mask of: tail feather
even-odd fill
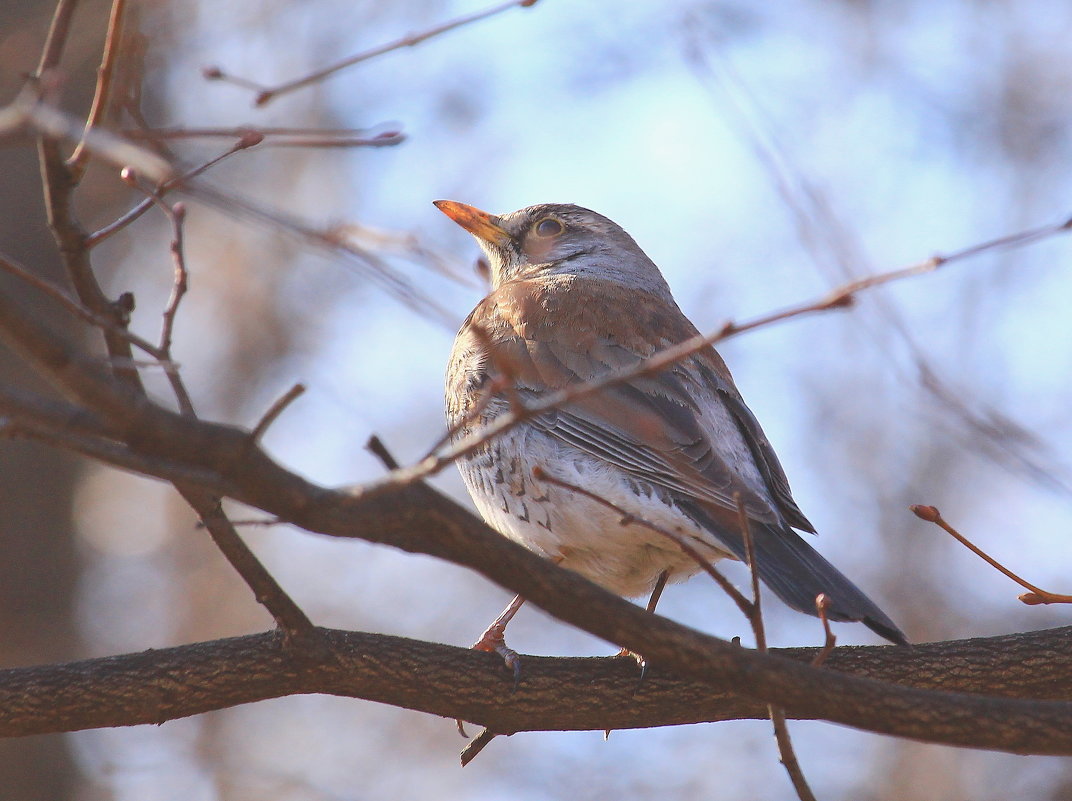
[[[816,615],[815,598],[823,592],[829,600],[827,618],[838,621],[860,621],[884,638],[900,644],[907,644],[907,639],[894,622],[866,595],[860,589],[798,535],[791,531],[780,531],[766,527],[756,527],[753,537],[758,575],[786,604],[797,610]]]
[[[815,599],[821,592],[828,597],[827,618],[836,621],[860,621],[885,639],[900,644],[908,644],[907,638],[890,618],[854,584],[798,535],[787,527],[783,529],[754,522],[751,529],[758,574],[765,584],[785,603],[796,610],[817,616]],[[705,513],[694,507],[687,512],[716,536],[742,561],[746,560],[743,538],[735,532],[731,537]]]

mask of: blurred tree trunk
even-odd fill
[[[68,660],[77,656],[77,641],[71,615],[77,568],[73,539],[71,503],[77,477],[74,460],[60,451],[25,442],[0,439],[0,541],[4,556],[0,561],[0,665],[12,666]],[[4,249],[37,273],[59,279],[51,235],[40,225],[40,180],[27,143],[15,149],[0,150],[0,171],[12,191],[0,194],[0,240]],[[6,797],[28,801],[65,798],[72,794],[74,768],[63,736],[0,740],[0,784]],[[35,381],[24,364],[0,348],[0,383],[23,385]],[[9,279],[2,282],[4,293],[26,293],[19,283]],[[59,327],[62,321],[50,318],[50,323]]]
[[[72,501],[79,474],[75,460],[66,454],[31,443],[0,439],[0,626],[0,665],[18,666],[69,660],[82,654],[72,614],[78,578],[78,560],[73,536]],[[6,189],[0,196],[0,248],[37,274],[64,285],[54,240],[46,226],[35,144],[29,136],[6,140],[0,150],[0,170]],[[62,735],[0,740],[0,796],[21,801],[54,801],[79,795],[77,772],[67,741]],[[36,63],[55,3],[38,0],[5,0],[0,28],[0,101],[8,103],[24,82],[23,71]],[[64,97],[74,107],[89,106],[95,80],[95,61],[103,29],[100,0],[91,0],[78,16],[68,52]],[[0,384],[37,385],[37,379],[7,350],[0,348]],[[55,308],[40,306],[40,313],[54,329],[77,335],[68,315],[55,315]],[[0,275],[0,289],[11,295],[30,296],[23,283]]]

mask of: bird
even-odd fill
[[[709,344],[657,372],[642,369],[646,359],[700,335],[678,306],[661,271],[622,227],[599,213],[573,204],[539,204],[498,216],[457,201],[439,200],[433,204],[476,239],[486,258],[491,290],[461,324],[448,363],[444,394],[448,429],[455,443],[475,437],[501,417],[567,390],[634,371],[631,376],[535,413],[462,455],[456,462],[474,503],[486,523],[504,536],[624,597],[651,594],[646,608],[653,612],[666,583],[685,579],[701,570],[695,554],[712,564],[722,559],[748,561],[742,514],[747,520],[757,575],[788,607],[817,616],[816,597],[824,593],[828,620],[860,622],[891,642],[906,644],[908,639],[887,614],[800,536],[816,530],[794,501],[786,475],[757,418],[745,403],[719,353]],[[499,653],[518,678],[519,656],[505,644],[505,627],[525,601],[518,595],[472,647]],[[691,556],[674,540],[688,544]]]

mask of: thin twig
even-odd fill
[[[180,176],[171,164],[151,151],[99,128],[88,132],[84,138],[87,148],[122,169],[130,167],[139,178],[170,187],[181,185],[185,194],[234,217],[244,217],[272,227],[274,231],[300,239],[304,243],[328,249],[393,296],[418,313],[448,328],[456,329],[456,316],[402,275],[376,254],[344,240],[332,232],[319,230],[277,210],[272,209],[186,176]],[[61,140],[77,141],[85,131],[73,117],[52,106],[37,101],[33,95],[24,100],[21,94],[9,107],[0,109],[0,128],[29,124],[41,134],[42,147],[55,153],[54,162],[63,173],[44,183],[58,187],[70,181],[55,143]],[[91,236],[80,232],[76,242],[65,243],[61,246],[76,250],[95,245],[142,214],[152,206],[144,204]],[[234,149],[247,147],[260,141],[259,135],[251,132]]]
[[[85,144],[86,135],[102,122],[107,111],[111,95],[112,80],[120,47],[126,0],[113,0],[101,62],[98,68],[98,76],[91,108],[85,123],[83,137],[68,160],[67,165],[76,183],[81,179],[88,161],[89,152]]]
[[[271,518],[259,518],[237,519],[231,519],[231,524],[236,527],[263,528],[286,524],[286,522],[276,517]],[[199,528],[205,528],[204,524],[200,521],[195,525]]]
[[[305,384],[295,383],[271,405],[252,430],[249,435],[252,442],[258,442],[267,429],[289,405],[306,391]]]
[[[909,507],[916,516],[928,522],[936,524],[952,536],[959,542],[1000,572],[1030,592],[1019,595],[1017,599],[1028,605],[1034,605],[1058,603],[1072,603],[1072,595],[1064,595],[1050,592],[1037,587],[1014,573],[978,547],[944,520],[936,506],[914,505]]]
[[[788,730],[785,714],[783,708],[768,705],[769,714],[773,727],[779,754],[780,761],[785,768],[800,801],[818,801],[807,782],[796,756]]]
[[[318,230],[285,214],[181,174],[169,162],[148,150],[101,129],[93,129],[84,138],[88,148],[121,169],[131,168],[136,177],[170,187],[180,185],[186,195],[235,217],[244,217],[272,227],[274,231],[296,237],[305,243],[328,249],[345,259],[344,264],[354,267],[413,310],[451,329],[456,328],[456,317],[377,255],[342,239],[331,231]],[[84,131],[74,118],[54,107],[20,95],[12,105],[0,111],[0,128],[28,123],[41,133],[42,147],[55,151],[57,163],[64,173],[61,180],[69,181],[55,142],[65,139],[77,141]],[[151,205],[144,204],[90,237],[83,233],[67,246],[76,250],[95,245],[145,212]],[[235,150],[257,144],[263,137],[250,131],[236,146]],[[46,182],[61,186],[58,175],[56,181]]]
[[[366,449],[375,455],[384,465],[389,470],[393,470],[398,469],[399,464],[383,442],[377,435],[371,435],[366,444]]]
[[[172,289],[162,316],[162,329],[158,349],[161,355],[160,363],[163,368],[174,393],[180,410],[184,415],[195,416],[192,401],[171,354],[173,328],[179,305],[187,290],[188,284],[188,273],[185,262],[184,241],[185,204],[178,202],[171,207],[151,190],[143,190],[147,196],[147,200],[161,209],[171,222],[173,235],[169,246],[173,261],[174,275]],[[140,188],[135,178],[127,169],[121,171],[121,178],[130,186]]]
[[[417,313],[451,330],[457,330],[457,316],[422,289],[413,281],[395,270],[379,255],[345,240],[330,230],[326,231],[307,224],[286,213],[201,182],[184,182],[182,189],[185,194],[207,205],[221,210],[232,217],[250,219],[262,225],[270,227],[275,234],[291,236],[304,244],[327,249],[343,259],[343,264],[354,269]]]
[[[843,224],[825,193],[794,160],[771,117],[723,52],[716,52],[717,58],[710,62],[699,37],[689,37],[688,58],[705,88],[710,89],[716,80],[725,91],[719,95],[729,101],[732,119],[741,124],[742,136],[752,148],[758,161],[766,167],[773,185],[796,222],[798,236],[818,269],[828,273],[832,264],[846,281],[862,269],[869,270],[867,257],[854,232]],[[965,428],[964,442],[988,458],[1051,489],[1072,497],[1072,483],[1059,474],[1049,447],[1027,432],[1014,420],[950,384],[933,365],[910,325],[906,323],[891,297],[874,297],[873,310],[884,320],[885,333],[865,326],[877,346],[890,350],[883,334],[891,332],[904,343],[910,359],[893,359],[888,351],[885,357],[906,380],[919,383],[957,423]],[[690,30],[704,28],[700,18],[694,18]]]
[[[256,599],[272,616],[287,638],[287,643],[295,652],[308,656],[310,648],[319,650],[320,644],[316,627],[300,607],[295,603],[242,539],[223,510],[219,499],[207,492],[187,485],[177,484],[177,489],[196,512],[218,548],[233,568],[254,593]]]
[[[490,404],[494,399],[495,392],[500,388],[500,383],[493,380],[487,391],[481,393],[473,407],[467,411],[465,415],[448,427],[445,433],[436,440],[421,461],[422,463],[435,459],[436,452],[447,443],[453,440],[460,431],[479,416]],[[405,469],[398,465],[397,470]]]
[[[768,713],[772,724],[781,763],[785,768],[800,801],[817,801],[808,784],[796,756],[789,733],[784,711],[781,707],[768,703]],[[744,543],[747,562],[750,569],[753,595],[752,604],[753,613],[750,617],[758,651],[764,654],[768,651],[762,614],[759,573],[755,557],[754,541],[749,519],[740,493],[735,493],[735,501],[737,509],[739,525]]]
[[[36,117],[46,120],[50,114],[62,119],[64,125],[70,124],[74,130],[83,131],[73,119],[29,96],[24,89],[13,105],[28,103],[26,110],[27,120],[38,126],[38,155],[42,176],[42,185],[49,228],[55,241],[66,273],[81,304],[94,314],[109,320],[109,325],[100,327],[108,356],[132,360],[131,342],[115,332],[117,328],[125,328],[129,322],[130,296],[124,293],[115,303],[106,297],[92,271],[85,245],[86,233],[73,214],[74,192],[77,186],[60,153],[58,136]],[[135,392],[144,392],[140,376],[136,368],[113,366],[113,375],[122,385]],[[61,3],[54,24],[67,3]],[[46,52],[52,47],[53,39],[51,32]],[[42,57],[43,64],[48,60],[47,55]],[[90,131],[94,136],[100,132]]]
[[[174,325],[179,306],[189,287],[189,274],[185,263],[183,230],[186,212],[185,204],[180,201],[169,207],[168,205],[151,197],[164,210],[172,224],[173,234],[170,246],[173,261],[174,273],[171,292],[163,313],[160,340],[160,349],[170,355],[173,338]]]
[[[509,1],[456,19],[415,34],[410,34],[394,41],[374,47],[300,78],[272,87],[265,87],[251,80],[227,74],[218,67],[208,67],[203,70],[204,77],[211,80],[222,80],[238,86],[256,91],[255,106],[262,106],[279,96],[319,82],[335,73],[354,65],[398,49],[414,46],[429,39],[466,25],[488,18],[514,7],[530,7],[538,0],[509,0]]]
[[[244,134],[233,146],[223,153],[196,167],[178,176],[159,185],[149,197],[139,203],[133,208],[112,222],[86,237],[85,243],[87,248],[92,248],[138,219],[154,205],[153,197],[160,199],[168,192],[187,181],[200,175],[223,160],[240,151],[257,145],[260,141],[255,135]]]
[[[822,648],[816,655],[812,661],[813,666],[818,667],[823,664],[836,644],[836,637],[830,625],[827,613],[830,603],[829,596],[824,593],[819,593],[816,597],[815,601],[817,613],[824,630],[824,644]]]
[[[738,523],[743,541],[745,553],[745,560],[750,572],[752,597],[749,619],[755,635],[757,649],[766,653],[767,646],[762,615],[760,585],[758,570],[755,560],[754,543],[749,519],[741,493],[734,492],[734,501],[738,517]]]
[[[461,766],[465,767],[498,735],[485,727],[474,739],[472,739],[462,751],[460,755]]]
[[[68,295],[66,291],[52,282],[34,274],[27,268],[5,254],[0,254],[0,269],[27,283],[61,304],[71,313],[86,322],[96,326],[109,329],[152,357],[154,366],[163,360],[163,354],[156,346],[125,328],[117,325],[111,320],[96,314]],[[138,360],[128,360],[132,364]]]
[[[24,91],[4,110],[5,128],[16,124],[29,126],[47,139],[58,141],[63,140],[82,144],[85,150],[89,151],[119,168],[131,166],[141,175],[160,183],[167,181],[175,177],[176,172],[167,160],[146,148],[136,145],[104,128],[98,127],[87,129],[84,121],[43,100],[35,91]],[[66,171],[66,162],[60,161]]]
[[[386,130],[371,135],[358,129],[350,129],[278,127],[256,127],[242,126],[229,128],[139,128],[123,129],[123,135],[133,140],[142,139],[155,141],[196,138],[236,138],[252,132],[264,138],[263,147],[304,147],[327,148],[352,147],[386,147],[398,145],[405,141],[406,137],[402,132],[394,129]]]
[[[69,33],[71,19],[78,4],[78,0],[60,0],[52,17],[45,45],[35,75],[39,80],[44,73],[55,68],[59,64]]]

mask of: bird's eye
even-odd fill
[[[543,237],[549,237],[559,235],[563,230],[563,226],[558,220],[551,218],[544,218],[537,223],[534,228],[536,235]]]

